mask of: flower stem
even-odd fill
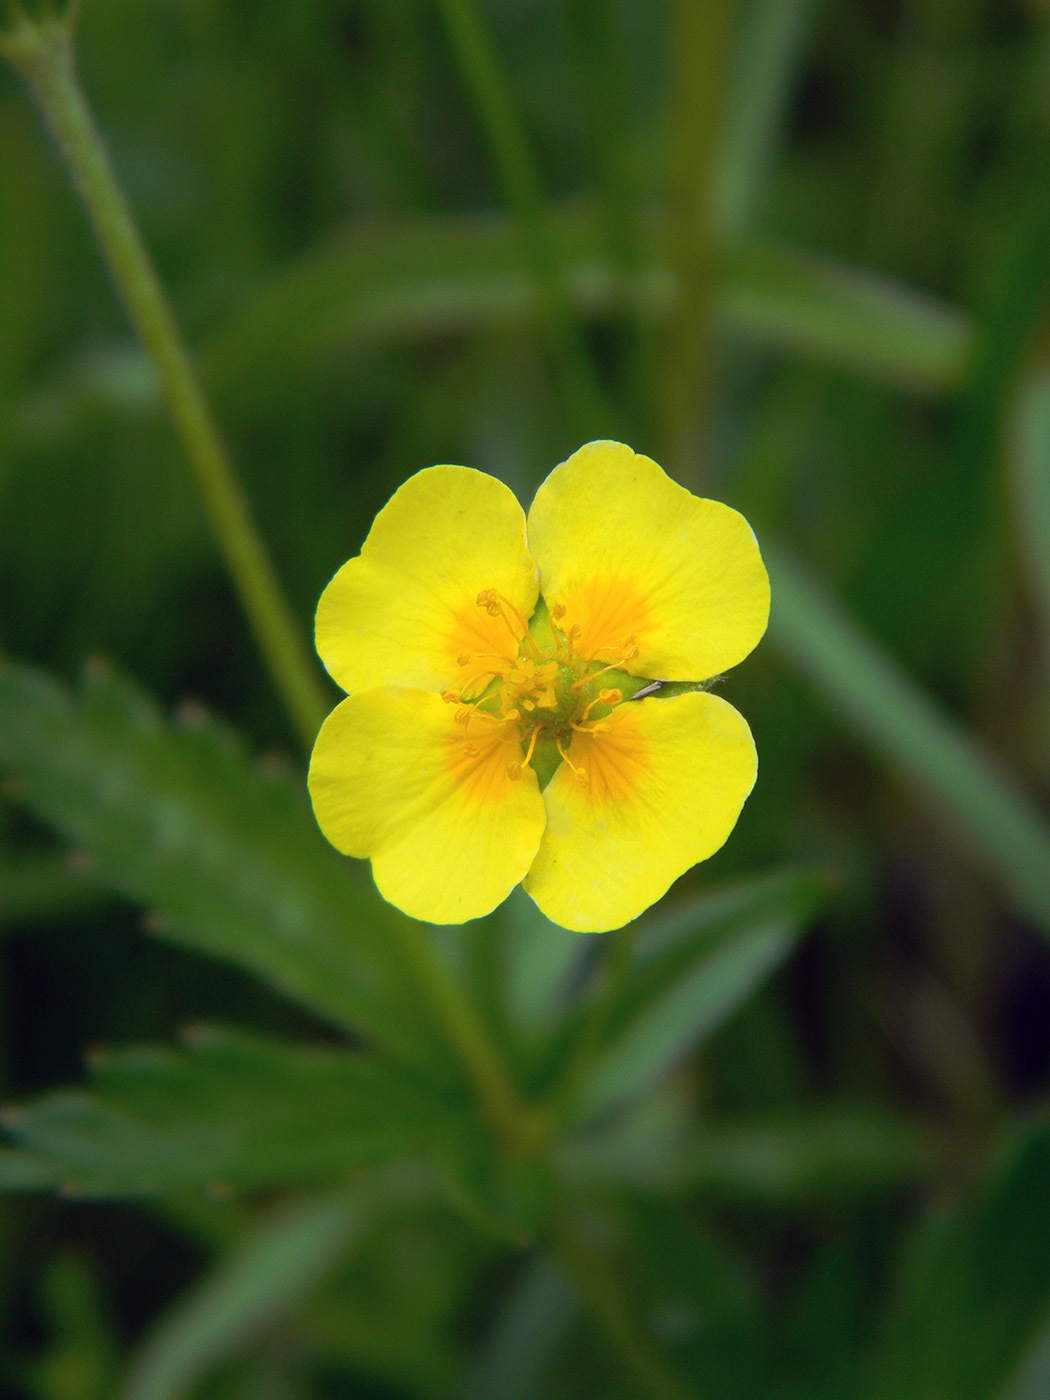
[[[618,1282],[618,1272],[581,1239],[569,1203],[562,1203],[551,1221],[550,1246],[564,1266],[588,1312],[613,1352],[620,1357],[641,1392],[655,1400],[695,1400],[695,1394],[679,1377],[642,1326]]]
[[[528,1156],[543,1147],[547,1137],[546,1115],[526,1103],[508,1073],[500,1055],[476,1009],[433,951],[424,931],[418,924],[406,919],[397,921],[402,946],[418,982],[447,1038],[469,1075],[490,1124],[510,1157]]]
[[[564,285],[558,252],[551,231],[539,172],[494,49],[473,0],[440,0],[440,6],[461,75],[488,145],[498,181],[517,222],[558,362],[562,388],[577,434],[585,438],[613,435],[609,406],[599,384],[592,361]]]
[[[629,924],[610,935],[608,952],[600,987],[590,1006],[556,1087],[552,1100],[553,1121],[558,1124],[569,1122],[575,1110],[579,1088],[608,1028],[609,1021],[623,990],[631,966],[634,945],[635,925]]]
[[[274,678],[305,744],[311,745],[328,705],[255,527],[171,312],[75,76],[69,20],[52,18],[33,24],[16,11],[13,24],[0,38],[0,54],[22,73],[56,140],[87,210],[130,319],[153,361],[173,417],[192,464],[214,530]],[[491,1124],[509,1150],[522,1152],[540,1140],[531,1111],[521,1098],[475,1010],[429,948],[420,930],[405,920],[403,944],[418,981],[474,1085]]]
[[[209,520],[267,664],[296,729],[309,747],[328,707],[321,684],[235,478],[232,467],[177,326],[75,75],[70,15],[30,21],[16,10],[14,22],[0,39],[0,54],[22,73],[56,141],[87,211],[128,315],[154,366],[177,430],[191,462]]]
[[[714,184],[731,37],[734,0],[676,0],[672,20],[672,67],[670,109],[670,262],[678,292],[666,343],[662,429],[664,462],[684,485],[697,485],[698,461],[706,433],[712,390],[713,360],[712,317],[717,289],[719,242],[715,221]]]

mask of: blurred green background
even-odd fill
[[[749,517],[771,565],[771,635],[720,688],[752,724],[760,780],[726,849],[684,879],[644,927],[636,956],[662,968],[646,1011],[660,1047],[639,1071],[613,1008],[582,1109],[540,1165],[492,1158],[483,1125],[438,1190],[416,1162],[421,1143],[258,1167],[272,1147],[310,1139],[292,1110],[303,1087],[241,1101],[220,1075],[212,1120],[177,1116],[197,1088],[146,1089],[171,1117],[174,1147],[140,1146],[119,1085],[101,1127],[78,1099],[2,1150],[0,1209],[0,1395],[5,1400],[491,1396],[864,1397],[870,1400],[1033,1400],[1050,1393],[1050,828],[1050,6],[1039,0],[168,0],[84,0],[76,44],[81,81],[195,359],[247,497],[305,635],[319,594],[396,486],[426,464],[457,461],[497,474],[523,498],[586,438],[616,436]],[[105,1064],[110,1047],[185,1042],[187,1022],[237,1026],[305,1053],[342,1044],[323,996],[227,918],[233,876],[277,848],[294,807],[296,867],[336,879],[299,799],[303,754],[232,588],[148,359],[137,344],[61,162],[18,75],[0,68],[0,736],[0,1093],[27,1104]],[[611,978],[602,941],[556,934],[516,896],[501,915],[434,940],[476,1002],[527,1095],[557,1083],[576,1005]],[[174,791],[223,815],[177,869],[144,856]],[[259,1128],[204,1167],[229,1104]],[[387,916],[360,879],[346,907],[381,940]],[[110,667],[176,713],[172,729]],[[274,771],[283,797],[256,801],[251,784]],[[240,731],[250,762],[201,707]],[[167,1051],[134,1051],[163,1078]]]

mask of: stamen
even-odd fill
[[[538,727],[534,727],[530,739],[526,754],[520,762],[513,762],[507,765],[507,776],[515,782],[521,778],[524,767],[529,765],[534,751],[539,731]]]
[[[459,704],[462,700],[462,693],[452,688],[447,688],[441,692],[441,699],[447,703],[454,703]]]
[[[517,607],[507,598],[493,589],[485,589],[476,596],[476,604],[484,608],[491,617],[502,617],[513,637],[516,644],[520,645],[524,642],[537,660],[541,659],[541,653],[529,633],[527,621]],[[511,618],[517,622],[521,631],[515,631]]]
[[[597,697],[587,704],[581,716],[581,721],[586,721],[590,712],[596,705],[601,704],[612,706],[620,704],[624,698],[620,689],[602,689]]]
[[[498,653],[462,653],[457,656],[457,665],[465,666],[476,660],[485,659],[492,659],[497,660],[507,665],[513,665],[513,659]],[[498,671],[494,670],[490,674],[498,674]]]
[[[573,764],[562,744],[560,735],[556,735],[555,738],[556,747],[562,759],[573,772],[577,785],[581,788],[585,788],[589,781],[586,770]]]
[[[469,706],[464,706],[456,712],[454,719],[456,723],[467,726],[474,717],[493,723],[500,724],[512,715],[505,716],[496,715],[484,710],[479,707],[484,702],[478,702]],[[513,714],[513,718],[517,718],[517,714]]]
[[[599,653],[606,652],[619,653],[623,659],[631,659],[638,654],[636,635],[632,633],[628,635],[618,647],[605,647],[597,648],[594,653],[595,658]]]

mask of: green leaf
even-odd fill
[[[230,732],[194,711],[181,726],[170,725],[142,693],[101,666],[90,667],[81,690],[73,695],[38,670],[4,661],[0,663],[0,765],[14,773],[21,800],[68,839],[88,848],[97,879],[158,912],[148,923],[154,932],[253,971],[331,1022],[372,1037],[401,1057],[439,1069],[443,1044],[410,990],[414,985],[397,958],[398,942],[390,927],[401,916],[367,891],[318,833],[299,777],[256,767]]]
[[[1039,373],[1034,374],[1019,388],[1013,404],[1009,448],[1009,457],[1012,473],[1016,524],[1034,600],[1040,610],[1045,636],[1050,638],[1050,368],[1044,366]]]
[[[87,872],[75,869],[66,855],[52,853],[33,853],[0,860],[0,934],[17,924],[24,926],[27,921],[52,919],[94,908],[109,902],[111,897]]]
[[[941,712],[934,703],[786,553],[766,540],[763,548],[772,583],[771,637],[794,665],[812,680],[844,722],[880,755],[934,797],[975,856],[997,876],[1007,897],[1050,936],[1050,827],[1027,797],[995,765],[966,733]]]
[[[827,881],[806,872],[774,876],[688,901],[639,925],[637,954],[624,989],[608,1017],[602,1050],[588,1071],[582,1097],[588,1115],[602,1114],[639,1095],[722,1024],[790,953],[827,886]]]
[[[52,1165],[28,1153],[0,1148],[0,1191],[48,1189],[61,1184],[61,1173]]]
[[[697,1131],[682,1132],[683,1124],[667,1124],[666,1115],[652,1116],[642,1106],[602,1131],[577,1140],[563,1159],[581,1179],[621,1184],[651,1192],[701,1192],[739,1204],[769,1206],[854,1199],[877,1191],[900,1190],[930,1177],[939,1162],[937,1147],[927,1128],[877,1111],[847,1108],[807,1111],[782,1120],[705,1124]]]
[[[924,1223],[914,1243],[876,1360],[869,1400],[988,1400],[1001,1395],[1043,1333],[1050,1306],[1050,1126],[1044,1119],[1019,1131],[986,1178],[969,1197],[952,1210],[937,1212]]]
[[[721,307],[727,329],[735,336],[856,372],[862,376],[922,393],[945,393],[960,387],[974,347],[973,327],[961,313],[897,282],[787,246],[750,238],[728,249]]]
[[[526,1268],[511,1289],[471,1367],[465,1387],[465,1400],[533,1400],[550,1393],[548,1373],[558,1352],[578,1324],[578,1301],[563,1273],[549,1258],[541,1254]]]
[[[545,918],[533,901],[519,888],[513,892],[502,912],[504,925],[502,942],[504,995],[508,1017],[515,1026],[527,1034],[545,1034],[559,1023],[569,1006],[570,984],[573,974],[594,946],[595,937],[566,931]]]
[[[288,1206],[264,1222],[232,1254],[182,1298],[151,1333],[132,1366],[120,1400],[181,1400],[216,1363],[245,1349],[262,1330],[283,1319],[328,1273],[350,1246],[359,1226],[359,1213],[342,1197],[328,1197]]]
[[[513,223],[506,217],[471,218],[448,216],[355,228],[322,243],[275,273],[202,351],[206,379],[220,392],[255,392],[361,345],[501,327],[521,327],[539,319],[539,300]],[[960,386],[973,350],[973,327],[960,311],[892,280],[790,247],[751,238],[732,242],[723,257],[717,311],[724,334],[849,369],[914,391],[942,393]],[[578,314],[603,317],[629,308],[661,320],[670,313],[675,294],[663,252],[665,242],[661,219],[649,220],[640,271],[630,280],[608,262],[605,222],[592,206],[557,209],[550,222],[567,290]]]
[[[185,1050],[150,1047],[120,1050],[98,1059],[91,1089],[62,1090],[5,1113],[3,1122],[32,1164],[19,1184],[17,1155],[10,1172],[13,1185],[39,1186],[57,1175],[67,1190],[88,1195],[138,1195],[195,1185],[249,1187],[337,1177],[354,1167],[388,1162],[407,1155],[450,1159],[477,1131],[467,1108],[379,1058],[365,1054],[284,1044],[228,1030],[196,1029]]]
[[[714,196],[719,226],[725,234],[735,235],[747,230],[762,213],[772,182],[774,160],[793,83],[799,75],[800,61],[813,7],[813,0],[758,0],[739,9],[738,31],[726,101],[722,147]]]

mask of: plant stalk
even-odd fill
[[[271,674],[301,740],[308,749],[329,706],[320,679],[277,580],[266,549],[256,529],[176,323],[75,75],[70,14],[31,21],[16,13],[15,21],[0,40],[0,54],[21,72],[54,137],[86,209],[126,311],[153,364],[178,433],[192,466],[209,520]]]
[[[713,388],[713,314],[718,288],[720,241],[716,224],[715,185],[732,29],[733,0],[676,0],[672,17],[669,214],[670,218],[670,262],[677,293],[667,336],[662,411],[663,464],[686,486],[697,486],[701,472],[699,461],[707,434]]]
[[[496,176],[518,225],[526,256],[534,277],[557,362],[564,397],[577,434],[584,439],[613,435],[610,413],[565,286],[560,259],[551,228],[538,167],[495,52],[473,0],[440,0],[440,7],[464,84],[489,148]]]

